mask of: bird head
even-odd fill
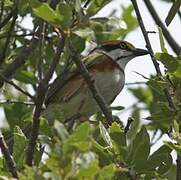
[[[115,40],[113,41],[109,41],[97,46],[93,51],[99,52],[104,54],[108,56],[115,61],[124,69],[127,63],[132,59],[138,56],[140,56],[148,54],[149,52],[146,50],[138,48],[136,48],[130,43],[126,41],[119,40]]]

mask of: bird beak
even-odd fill
[[[134,55],[136,56],[140,56],[145,55],[150,53],[146,50],[138,48],[135,48],[133,51]]]

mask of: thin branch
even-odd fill
[[[167,29],[166,27],[159,17],[152,4],[150,1],[151,0],[144,0],[144,2],[146,6],[153,18],[156,24],[161,27],[163,34],[167,41],[170,46],[177,55],[179,55],[179,54],[181,51],[181,47],[179,45],[174,39],[170,33]]]
[[[11,35],[14,28],[17,17],[18,17],[16,13],[13,17],[13,19],[11,23],[11,25],[7,34],[6,42],[5,43],[4,47],[0,56],[0,65],[3,63],[6,56],[6,53],[8,49],[8,47],[10,43]]]
[[[48,84],[51,78],[58,63],[62,52],[63,52],[65,41],[65,36],[63,32],[61,32],[61,38],[59,43],[57,49],[56,53],[52,62],[49,69],[45,75],[45,76],[40,82],[38,86],[37,92],[37,96],[36,105],[33,117],[33,120],[32,129],[28,146],[26,159],[26,163],[30,166],[32,166],[33,161],[34,151],[36,144],[36,140],[37,140],[40,123],[40,117],[42,109],[42,106],[44,102],[46,93],[48,88]]]
[[[0,74],[0,78],[4,80],[4,82],[6,82],[11,85],[17,90],[29,97],[31,100],[35,101],[35,100],[34,96],[33,96],[27,92],[22,89],[12,81],[8,79],[4,76]]]
[[[143,84],[144,85],[148,83],[144,81],[139,81],[141,82],[129,82],[124,84],[127,86],[138,85],[142,85]]]
[[[1,5],[0,14],[0,22],[1,22],[4,10],[4,1],[1,1]]]
[[[19,34],[11,34],[11,37],[16,37],[14,38],[21,37],[32,36],[35,34],[31,33],[27,33],[29,34],[24,33],[22,34],[17,35]],[[2,33],[4,34],[0,34],[0,39],[6,38],[8,35],[8,33]],[[47,36],[47,38],[48,38],[48,37]]]
[[[7,79],[11,77],[16,71],[18,69],[24,64],[25,64],[26,61],[38,44],[38,41],[37,34],[39,34],[39,30],[38,28],[37,32],[35,32],[34,36],[30,42],[29,46],[25,48],[20,52],[15,59],[11,64],[7,65],[3,71],[2,69],[1,75],[7,78]],[[1,76],[0,79],[0,89],[3,85],[4,81]]]
[[[79,69],[81,73],[81,74],[85,80],[93,96],[103,113],[104,114],[107,121],[108,125],[111,125],[113,121],[112,113],[107,103],[100,93],[99,92],[95,84],[92,79],[91,74],[90,76],[89,72],[84,64],[80,59],[80,58],[77,54],[73,48],[74,47],[69,48],[73,50],[72,53],[73,53],[72,56],[74,58],[72,58],[75,63]]]
[[[39,56],[37,64],[37,67],[38,77],[41,82],[42,78],[42,68],[43,58],[42,51],[44,43],[45,37],[45,31],[46,27],[44,26],[46,26],[44,21],[42,19],[41,21],[40,30],[41,34],[40,32],[39,43]]]
[[[18,179],[18,175],[16,165],[13,159],[13,158],[10,153],[7,145],[6,144],[2,135],[0,135],[0,147],[3,155],[5,159],[8,166],[9,170],[11,173],[13,177]]]
[[[10,13],[6,15],[4,19],[0,22],[0,29],[6,25],[12,17],[13,15],[12,10]]]
[[[36,105],[32,102],[28,102],[16,100],[14,100],[4,99],[6,100],[0,99],[0,105],[7,104],[21,104],[29,106],[30,105],[31,106]]]
[[[133,118],[129,117],[125,128],[124,129],[124,133],[126,134],[129,130],[132,123],[134,121]]]

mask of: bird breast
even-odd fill
[[[104,98],[106,101],[106,102],[110,104],[116,97],[120,92],[122,89],[124,85],[125,79],[124,73],[117,68],[113,69],[115,70],[103,72],[98,72],[95,77],[95,82],[96,86],[101,94]]]

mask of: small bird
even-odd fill
[[[130,43],[126,41],[116,40],[112,41],[106,42],[98,46],[90,52],[88,56],[82,59],[88,70],[99,92],[103,97],[108,104],[111,104],[124,87],[125,81],[125,75],[124,70],[127,63],[132,59],[138,56],[145,55],[149,53],[147,50],[136,48]],[[82,120],[87,120],[95,113],[100,111],[100,109],[92,95],[87,84],[81,74],[78,68],[75,66],[62,76],[58,76],[55,80],[51,85],[48,90],[45,102],[46,109],[42,111],[42,115],[49,121],[50,125],[52,124],[54,119],[56,118],[60,111],[60,116],[64,115],[63,116],[66,122],[72,122],[68,120],[73,120],[77,119]],[[13,139],[11,133],[10,135],[6,134],[5,137],[7,143],[11,151],[13,146]],[[25,134],[29,136],[31,132],[32,125],[28,124],[22,129]]]
[[[99,45],[89,53],[89,55],[82,60],[87,68],[99,92],[103,97],[108,104],[111,104],[124,87],[125,81],[125,72],[124,72],[126,64],[132,59],[136,57],[148,54],[147,50],[136,48],[130,43],[126,41],[118,40],[109,41]],[[65,119],[70,119],[74,117],[84,118],[82,119],[88,118],[95,113],[100,111],[100,109],[92,95],[87,84],[81,74],[77,67],[73,67],[68,73],[64,74],[65,79],[62,81],[61,77],[58,77],[50,87],[48,91],[46,99],[45,104],[47,108],[43,114],[52,114],[46,112],[53,112],[59,110],[63,113]]]

